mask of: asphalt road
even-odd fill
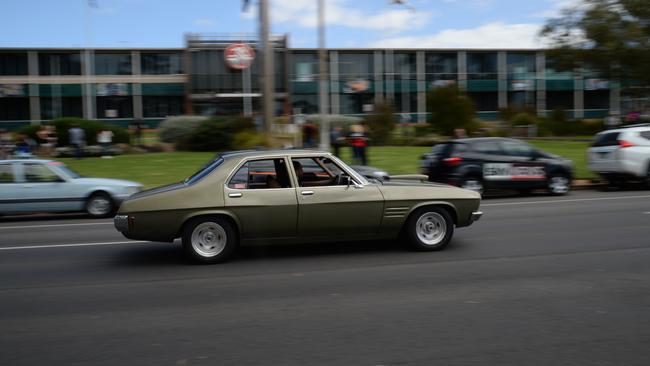
[[[650,361],[650,191],[602,192],[582,191],[560,198],[542,196],[484,200],[484,218],[471,227],[457,230],[451,246],[443,252],[419,253],[406,251],[391,242],[364,242],[244,248],[238,257],[226,264],[210,266],[190,265],[183,259],[179,244],[147,243],[126,243],[107,220],[92,220],[81,217],[10,218],[0,221],[0,365],[491,365],[648,365]]]

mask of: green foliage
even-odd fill
[[[365,121],[369,128],[370,137],[374,145],[385,145],[390,141],[391,133],[395,127],[395,122],[394,111],[391,105],[387,104],[380,104],[375,107],[375,113],[366,117]]]
[[[97,121],[73,117],[65,117],[52,120],[49,124],[55,127],[58,139],[57,143],[60,147],[69,145],[69,130],[73,125],[77,125],[85,131],[86,145],[97,145],[97,134],[103,130],[109,130],[113,132],[113,137],[112,141],[114,144],[121,143],[129,143],[130,139],[129,133],[126,129]],[[28,136],[38,142],[36,134],[39,128],[39,125],[32,125],[21,128],[18,132]]]
[[[196,151],[225,151],[240,148],[245,144],[241,135],[235,144],[235,136],[240,133],[247,132],[251,138],[256,138],[258,143],[261,138],[254,136],[256,135],[252,119],[243,117],[215,117],[203,121],[187,136],[177,141],[176,145],[179,150]],[[255,140],[249,143],[256,143]]]
[[[176,144],[189,137],[192,133],[203,121],[207,120],[207,117],[197,116],[179,116],[175,117],[170,117],[164,120],[159,126],[158,131],[159,129],[160,140],[167,143],[172,143]]]
[[[236,150],[240,150],[251,149],[265,146],[267,145],[265,140],[264,135],[257,133],[253,130],[244,130],[236,133],[233,137],[232,148]]]
[[[553,60],[556,69],[569,71],[584,65],[597,71],[604,78],[612,80],[621,79],[632,80],[642,86],[650,86],[650,75],[647,71],[647,66],[650,62],[650,10],[647,0],[584,0],[580,5],[564,9],[559,17],[549,20],[541,33],[551,44],[553,49],[548,52],[549,58]]]
[[[449,136],[453,135],[455,129],[460,128],[464,128],[469,134],[472,128],[476,127],[474,123],[474,107],[472,101],[456,86],[449,86],[430,90],[427,94],[427,106],[431,114],[430,122],[433,129],[441,134]]]
[[[600,119],[572,120],[568,119],[564,110],[557,109],[552,112],[550,116],[539,121],[539,134],[543,136],[590,136],[596,134],[604,129],[604,121]]]
[[[528,113],[526,113],[522,112],[517,114],[509,120],[510,125],[514,127],[515,126],[524,126],[535,125],[539,122],[538,121],[537,117]]]

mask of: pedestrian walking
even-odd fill
[[[75,150],[75,157],[80,160],[83,156],[83,149],[85,145],[85,134],[84,130],[80,128],[78,124],[74,124],[68,131],[69,135],[69,141],[72,146]]]
[[[359,124],[360,125],[351,125],[351,132],[349,135],[350,145],[352,149],[352,159],[355,164],[362,165],[367,165],[368,163],[367,154],[366,150],[368,143],[368,139],[363,125]]]
[[[336,125],[330,133],[330,141],[335,156],[340,156],[340,147],[344,145],[345,138],[342,134],[342,128]]]
[[[102,158],[112,158],[111,149],[113,134],[112,130],[104,129],[98,133],[97,138],[98,142],[102,148]]]
[[[15,146],[14,144],[13,137],[11,133],[5,129],[0,129],[0,159],[8,159],[10,156]]]

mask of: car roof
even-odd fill
[[[234,158],[263,157],[270,156],[287,156],[322,155],[329,155],[330,153],[325,151],[302,149],[272,149],[270,150],[246,150],[225,152],[219,155],[220,156],[225,159]]]
[[[48,163],[53,162],[53,160],[43,159],[35,159],[29,158],[31,159],[14,159],[0,160],[0,163]]]
[[[603,134],[612,133],[633,132],[637,132],[650,131],[650,126],[638,126],[634,127],[627,127],[608,130],[602,131],[597,134]]]
[[[494,141],[519,141],[519,140],[511,138],[497,137],[477,137],[475,138],[468,138],[456,139],[445,141],[445,143],[468,143]]]

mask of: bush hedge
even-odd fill
[[[86,139],[86,145],[97,145],[97,134],[103,130],[109,130],[113,132],[113,137],[112,141],[114,144],[121,143],[130,143],[130,136],[127,130],[118,126],[108,124],[97,121],[73,117],[65,117],[56,119],[48,123],[54,126],[56,130],[58,139],[57,146],[69,146],[69,130],[73,125],[77,125],[84,130]],[[18,132],[28,136],[38,142],[39,140],[36,134],[41,125],[30,125],[22,128]]]

